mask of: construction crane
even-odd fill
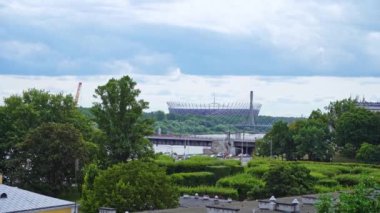
[[[76,95],[74,101],[75,105],[79,104],[78,103],[79,98],[80,94],[81,86],[82,86],[82,82],[79,82],[77,89]]]

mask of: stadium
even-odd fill
[[[174,114],[185,115],[208,116],[239,116],[249,118],[249,124],[254,125],[256,119],[259,113],[261,108],[261,104],[253,104],[253,93],[251,90],[250,97],[250,103],[226,103],[222,104],[213,102],[208,104],[185,103],[179,102],[167,102],[169,113]]]

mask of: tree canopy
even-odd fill
[[[15,160],[14,156],[18,153],[17,145],[24,142],[26,136],[29,132],[45,123],[51,122],[60,123],[67,123],[78,129],[86,140],[90,138],[92,129],[90,121],[77,110],[72,95],[54,94],[41,90],[31,89],[22,93],[22,95],[13,95],[4,99],[4,105],[0,107],[0,171],[7,176],[10,184],[15,180],[14,173],[19,165]]]
[[[178,204],[178,192],[171,179],[166,174],[165,169],[152,162],[144,162],[140,160],[136,160],[129,162],[116,164],[108,168],[107,170],[97,171],[96,168],[91,168],[85,177],[85,182],[83,187],[83,191],[82,208],[85,212],[98,212],[99,207],[105,206],[109,207],[116,208],[118,212],[151,210],[169,208],[175,208]]]
[[[78,183],[76,172],[79,172],[79,163],[83,164],[88,161],[88,154],[86,150],[86,144],[80,132],[71,124],[45,123],[29,132],[24,141],[18,145],[18,150],[17,161],[24,166],[18,167],[18,185],[31,190],[42,193],[56,196],[65,191],[69,191],[74,183]]]
[[[143,100],[137,100],[141,90],[135,88],[136,84],[129,76],[125,76],[120,79],[111,79],[104,85],[98,87],[95,91],[95,97],[100,101],[93,104],[92,111],[99,128],[105,135],[105,141],[101,144],[104,151],[107,155],[107,161],[111,164],[119,162],[125,162],[130,159],[140,158],[152,154],[152,148],[149,140],[144,137],[153,133],[152,121],[142,117],[143,110],[148,108],[148,103]]]

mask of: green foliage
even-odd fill
[[[320,196],[316,204],[315,205],[316,208],[318,213],[333,213],[335,212],[334,209],[333,197],[331,195],[327,194],[324,194]]]
[[[89,140],[91,138],[92,128],[89,120],[82,115],[75,106],[75,105],[72,95],[54,94],[41,90],[32,89],[24,91],[21,96],[15,95],[8,97],[4,99],[4,105],[0,107],[0,172],[10,178],[8,184],[12,185],[19,178],[15,172],[19,169],[20,163],[14,158],[17,153],[17,145],[23,142],[28,132],[42,125],[42,124],[51,122],[58,123],[67,123],[73,125],[83,136],[85,140]]]
[[[238,174],[238,175],[227,177],[220,179],[215,186],[224,187],[237,189],[239,196],[239,200],[243,200],[247,198],[248,196],[248,192],[254,190],[258,187],[260,187],[264,186],[264,182],[262,180],[258,179],[251,175],[247,174]]]
[[[148,103],[142,100],[136,100],[141,91],[135,88],[136,84],[129,76],[125,76],[120,79],[110,79],[104,86],[99,86],[95,91],[96,95],[94,96],[101,101],[93,104],[92,111],[99,128],[103,131],[106,136],[105,140],[101,147],[107,154],[109,163],[125,162],[130,159],[140,158],[153,155],[151,144],[145,136],[152,134],[152,121],[142,117],[143,110],[148,108]]]
[[[207,195],[211,197],[219,196],[217,197],[222,198],[226,199],[229,198],[230,198],[234,200],[238,199],[238,193],[236,189],[231,188],[227,188],[211,186],[198,186],[196,187],[179,187],[179,190],[181,194],[195,195],[195,193],[198,193],[199,196]]]
[[[324,186],[331,187],[337,186],[338,184],[337,180],[331,179],[319,179],[317,183]]]
[[[207,185],[211,185],[215,184],[215,182],[214,173],[208,172],[191,172],[187,173],[176,173],[171,175],[171,179],[172,178],[174,183],[181,186],[194,186]]]
[[[270,132],[265,135],[264,140],[267,141],[272,142],[272,154],[275,155],[285,155],[287,160],[291,160],[294,159],[295,155],[294,154],[296,150],[295,149],[295,145],[292,136],[291,132],[289,130],[287,123],[286,123],[282,121],[275,122]]]
[[[269,169],[269,170],[264,176],[264,180],[266,183],[265,188],[274,195],[278,197],[289,195],[295,195],[311,193],[313,192],[313,187],[315,180],[310,174],[310,170],[303,166],[295,164],[282,164],[278,165],[275,165]]]
[[[334,178],[339,182],[339,184],[346,186],[352,186],[357,185],[360,181],[360,177],[355,175],[347,174],[340,174],[342,175],[338,175]]]
[[[344,113],[337,119],[336,134],[336,143],[342,147],[346,149],[350,150],[350,152],[342,152],[348,157],[355,157],[356,150],[358,150],[363,142],[367,142],[371,144],[379,144],[380,139],[380,135],[378,133],[380,129],[380,119],[379,115],[362,108],[357,108],[355,109]],[[347,147],[349,143],[351,146]]]
[[[83,192],[87,196],[83,196],[81,201],[83,212],[98,212],[99,207],[104,206],[116,208],[118,212],[133,211],[138,211],[171,208],[178,206],[178,193],[176,188],[169,177],[165,173],[165,171],[154,163],[148,162],[144,162],[135,160],[127,163],[122,163],[114,165],[106,170],[100,171],[91,185],[93,177],[97,173],[95,168],[89,169],[85,177],[85,183],[83,187]]]
[[[156,160],[157,163],[161,166],[166,167],[167,170],[166,170],[168,174],[179,173],[190,172],[209,171],[208,168],[210,166],[225,166],[230,168],[230,174],[234,174],[239,173],[244,171],[244,167],[240,166],[240,161],[236,160],[227,160],[209,157],[207,156],[194,156],[190,158],[185,160],[174,162],[164,161],[160,160]]]
[[[231,167],[227,166],[207,166],[206,169],[206,171],[212,172],[214,174],[214,178],[215,182],[221,178],[228,176],[231,174]]]
[[[339,198],[339,202],[337,206],[337,212],[340,213],[353,213],[362,212],[375,213],[380,212],[380,201],[378,196],[377,198],[373,196],[372,197],[373,191],[372,187],[369,187],[364,184],[366,183],[360,183],[360,184],[356,186],[352,192],[348,193],[344,193],[340,194]]]
[[[246,172],[251,175],[258,177],[258,178],[262,178],[267,171],[269,170],[270,166],[267,164],[261,164],[263,165],[259,165],[254,167],[248,168]]]
[[[303,120],[299,122],[293,130],[293,138],[296,145],[297,151],[297,156],[301,157],[307,155],[309,160],[320,161],[330,161],[333,155],[334,151],[333,146],[331,143],[331,136],[328,127],[327,123],[325,123],[319,120],[307,119],[309,120]]]
[[[380,163],[380,145],[374,145],[366,143],[362,143],[364,144],[361,144],[360,149],[357,151],[356,156],[357,159],[367,163]]]
[[[162,134],[206,134],[219,133],[234,132],[242,130],[233,124],[240,124],[246,122],[247,117],[243,116],[203,116],[185,115],[169,114],[165,114],[161,111],[157,111],[155,112],[145,113],[144,117],[155,120],[155,124],[154,125],[155,129],[161,128]],[[297,119],[293,117],[280,117],[262,116],[258,116],[257,121],[258,123],[271,125],[277,121],[283,121],[287,123],[291,122]],[[269,127],[257,127],[257,132],[265,132],[269,131]]]
[[[77,182],[76,177],[76,172],[78,176],[80,170],[75,171],[76,159],[80,161],[81,166],[88,161],[86,149],[86,144],[83,140],[81,134],[73,125],[69,124],[46,123],[31,131],[26,137],[23,143],[19,144],[18,149],[17,161],[22,165],[18,170],[19,174],[18,179],[18,185],[33,191],[56,196],[66,191],[70,191],[72,184]]]

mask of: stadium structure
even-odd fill
[[[364,108],[373,112],[380,112],[380,102],[373,102],[361,101],[363,102],[359,102],[356,104],[360,107]]]
[[[186,103],[178,102],[167,102],[169,113],[174,114],[185,115],[208,116],[239,116],[246,117],[248,121],[246,125],[255,125],[255,121],[260,111],[262,105],[257,103],[253,104],[253,93],[251,90],[250,95],[250,103],[225,103],[221,104],[215,102],[207,104]]]

